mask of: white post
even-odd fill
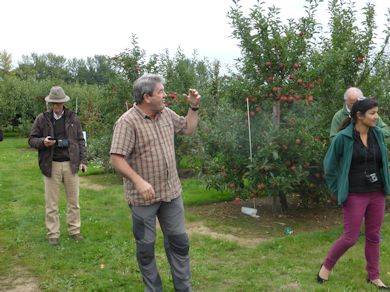
[[[250,119],[249,104],[249,100],[248,98],[246,99],[247,103],[247,112],[248,126],[249,138],[249,142],[250,158],[249,156],[251,163],[252,161],[252,149],[251,132],[251,126]]]
[[[249,106],[249,100],[248,98],[246,99],[247,103],[247,113],[248,125],[249,143],[250,157],[249,157],[251,162],[253,162],[252,152],[252,148],[251,131],[250,115]],[[252,208],[256,209],[256,200],[254,196],[253,201],[254,207]],[[256,211],[257,213],[257,210]]]
[[[85,141],[85,146],[87,146],[87,135],[86,131],[81,132],[83,133],[83,137]]]

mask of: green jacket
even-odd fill
[[[342,123],[349,115],[349,113],[347,110],[345,105],[344,104],[343,108],[336,112],[332,120],[330,132],[330,137],[331,139],[337,134]],[[379,116],[377,123],[377,126],[382,129],[384,134],[386,138],[390,137],[390,129],[383,121]]]
[[[352,158],[353,146],[354,142],[353,135],[353,125],[352,123],[337,134],[332,141],[323,161],[324,171],[326,182],[331,191],[337,196],[338,203],[342,204],[347,198],[349,190],[349,172]],[[376,127],[370,129],[374,134],[379,146],[382,158],[382,163],[383,167],[380,174],[383,180],[385,194],[390,194],[390,178],[388,168],[388,164],[387,147],[385,143],[383,131],[380,128]]]

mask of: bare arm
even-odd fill
[[[199,118],[198,114],[198,110],[192,110],[195,109],[199,109],[199,108],[201,97],[196,89],[191,89],[190,88],[188,96],[187,94],[187,99],[190,105],[190,107],[187,113],[186,119],[187,121],[187,128],[184,132],[185,135],[192,135],[197,126]]]
[[[184,132],[185,135],[192,135],[198,124],[199,117],[198,115],[198,111],[193,111],[190,107],[189,109],[186,116],[187,124],[187,128]]]
[[[139,175],[133,169],[127,162],[124,157],[124,156],[116,154],[111,154],[111,162],[114,168],[122,175],[131,181],[134,185],[137,191],[143,196],[145,200],[152,200],[155,196],[155,192],[152,186]]]

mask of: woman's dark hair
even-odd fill
[[[368,98],[362,100],[360,100],[354,103],[351,110],[350,115],[350,116],[343,121],[339,129],[339,131],[347,127],[351,122],[352,121],[356,121],[357,119],[357,113],[360,112],[360,114],[364,115],[367,111],[373,108],[378,106],[378,102],[372,99]]]

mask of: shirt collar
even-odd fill
[[[55,120],[57,120],[61,119],[62,115],[63,117],[64,111],[62,111],[60,115],[57,115],[53,110],[53,116]]]
[[[345,110],[346,110],[349,115],[351,111],[350,110],[346,104],[343,106],[345,106]]]
[[[145,113],[144,113],[140,107],[136,105],[133,106],[135,107],[133,107],[139,115],[141,115],[144,119],[148,119],[151,120],[151,117],[149,116]],[[161,115],[162,111],[160,112],[158,112],[156,117],[158,120],[158,116]]]

